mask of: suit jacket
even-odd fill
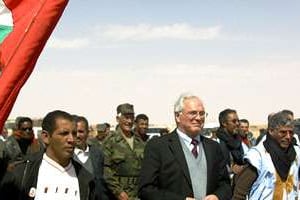
[[[103,200],[108,200],[108,190],[106,184],[103,177],[104,157],[104,156],[101,150],[97,147],[93,145],[89,145],[89,156],[91,160],[93,168],[93,174],[95,178],[96,190],[95,188],[96,199]],[[74,154],[73,158],[78,162],[81,164],[82,164],[78,157]]]
[[[95,146],[93,145],[89,145],[89,156],[91,160],[93,168],[94,174],[92,175],[94,175],[96,179],[102,179],[103,177],[104,158],[104,156],[101,150]],[[73,158],[78,162],[82,164],[80,160],[79,159],[75,153],[73,157]]]
[[[185,157],[177,132],[173,131],[172,133],[156,138],[154,138],[147,143],[144,153],[144,158],[140,175],[139,192],[139,197],[143,200],[183,200],[187,197],[194,197],[190,175]],[[206,157],[207,163],[207,189],[206,191],[207,195],[214,194],[221,200],[231,199],[232,192],[231,191],[230,181],[226,167],[226,163],[223,157],[219,144],[212,140],[201,136],[201,140]]]

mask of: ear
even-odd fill
[[[277,133],[275,133],[274,129],[268,129],[268,133],[272,136],[273,136]]]
[[[221,123],[223,127],[227,127],[227,122],[223,122]]]
[[[116,120],[119,125],[120,119],[120,117],[118,116],[116,116]]]
[[[48,145],[49,143],[49,138],[50,136],[48,132],[44,130],[43,130],[41,134],[41,137],[44,144]]]
[[[176,123],[180,122],[180,112],[176,112],[175,115],[175,119]]]

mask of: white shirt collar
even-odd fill
[[[191,144],[192,140],[193,139],[188,136],[188,135],[177,128],[176,130],[180,138],[181,137],[185,142],[186,143]],[[200,142],[200,134],[199,134],[195,137],[193,138],[197,140]]]
[[[77,155],[81,153],[85,153],[88,154],[89,152],[89,147],[88,144],[85,150],[80,149],[76,147],[75,146],[74,153]]]
[[[189,150],[192,151],[192,149],[195,147],[193,146],[195,145],[191,144],[192,140],[193,139],[188,136],[188,135],[177,128],[176,130],[179,136],[183,141],[186,146],[186,148],[187,146]],[[198,134],[194,139],[198,140],[200,145],[201,142],[200,137],[200,134]],[[197,145],[197,150],[199,153],[199,145]]]

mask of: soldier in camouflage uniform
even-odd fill
[[[132,128],[134,121],[134,112],[133,105],[126,103],[127,104],[122,104],[117,107],[117,117],[118,127],[116,131],[111,134],[105,139],[103,144],[104,156],[104,176],[108,186],[112,193],[114,197],[110,199],[127,200],[133,200],[137,199],[138,181],[143,155],[144,147],[144,142],[139,138],[141,137],[136,137],[132,130]]]

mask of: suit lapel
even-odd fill
[[[202,136],[200,136],[202,142],[203,148],[205,155],[206,159],[207,171],[207,187],[209,187],[211,181],[210,177],[214,176],[213,175],[211,170],[209,169],[213,169],[212,162],[213,164],[213,156],[211,154],[211,148],[207,142],[206,143],[206,138],[205,138]]]
[[[180,166],[183,171],[184,176],[186,177],[191,188],[192,188],[191,180],[187,164],[183,150],[180,142],[179,137],[176,131],[176,130],[171,133],[172,137],[169,138],[169,146],[174,155],[175,159],[178,161]]]

